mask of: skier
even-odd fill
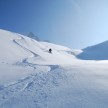
[[[52,53],[52,49],[50,47],[49,52],[50,53]]]

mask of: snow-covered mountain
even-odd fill
[[[84,50],[83,48],[83,52],[78,55],[77,57],[81,59],[90,60],[108,60],[108,41],[104,41],[106,42],[103,42],[99,44],[85,48]]]
[[[30,62],[34,63],[35,61],[35,64],[43,64],[43,62],[46,64],[64,64],[69,62],[70,61],[70,57],[68,56],[74,57],[74,56],[69,54],[70,51],[71,53],[71,49],[68,48],[63,46],[52,44],[53,43],[44,42],[40,41],[42,42],[36,41],[36,40],[19,34],[10,32],[9,31],[1,30],[0,31],[0,37],[1,35],[0,44],[0,50],[1,48],[0,56],[0,60],[1,62],[14,63],[19,62],[23,63],[25,62],[30,63]],[[50,47],[52,49],[52,53],[51,55],[48,51]]]
[[[35,35],[31,32],[28,32],[30,33],[26,36],[29,37],[38,41],[40,41],[40,39]]]
[[[106,54],[101,51],[106,51],[100,49],[107,46],[107,42],[85,49],[84,51],[80,50],[72,50],[66,47],[59,45],[54,44],[47,42],[38,41],[32,38],[19,34],[3,30],[0,30],[0,108],[107,108],[108,106],[108,98],[107,100],[108,94],[108,60],[104,61],[104,60],[97,61],[93,60],[83,60],[76,58],[85,52],[85,50],[90,51],[98,50],[98,52],[103,53],[103,57]],[[49,48],[53,49],[52,50],[52,54],[48,52]],[[98,54],[97,52],[94,53]]]

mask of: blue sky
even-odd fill
[[[90,45],[96,44],[106,40],[108,40],[108,0],[0,0],[0,28],[23,34],[27,34],[27,33],[32,31],[35,34],[41,39],[44,40],[49,40],[54,43],[56,43],[67,46],[71,48],[75,48],[80,49],[86,47]]]

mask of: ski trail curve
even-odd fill
[[[27,64],[32,67],[33,67],[33,63],[31,66],[31,62],[30,64],[27,60],[30,58],[36,57],[39,56],[39,55],[25,47],[17,42],[17,41],[21,40],[25,40],[24,39],[23,37],[20,37],[20,39],[14,39],[13,42],[28,52],[32,54],[32,55],[29,56],[29,57],[25,58],[20,62],[23,63],[27,65]]]
[[[17,42],[17,41],[21,40],[25,40],[23,39],[25,38],[21,37],[18,39],[14,39],[13,42],[28,52],[32,53],[30,54],[33,54],[28,57],[23,59],[20,63],[27,65],[35,69],[36,69],[36,66],[49,66],[50,67],[50,71],[51,71],[58,68],[60,66],[58,65],[42,65],[30,63],[28,61],[29,58],[33,58],[39,56],[39,55],[29,49],[24,47],[24,46]]]

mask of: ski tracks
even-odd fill
[[[20,40],[24,38],[22,37],[19,39],[13,40],[13,42],[21,47],[28,52],[30,52],[32,55],[28,57],[23,59],[21,62],[18,62],[14,65],[29,66],[31,67],[35,70],[33,71],[37,71],[37,67],[46,68],[51,68],[40,72],[34,73],[24,78],[7,85],[1,86],[0,93],[0,108],[47,108],[49,99],[51,99],[48,97],[50,97],[52,89],[60,86],[66,78],[66,75],[64,71],[60,66],[56,65],[40,65],[34,64],[27,62],[28,58],[35,57],[39,56],[38,55],[18,43],[17,40]]]
[[[34,74],[22,79],[15,83],[6,87],[0,91],[0,108],[20,108],[18,107],[25,108],[47,108],[47,103],[51,93],[52,89],[61,85],[62,80],[64,80],[65,76],[64,72],[63,72],[62,68],[59,67],[61,66],[50,66],[50,65],[48,66],[52,69],[50,71],[46,72],[42,72]],[[18,106],[15,106],[16,105]],[[8,107],[9,106],[11,107]]]

